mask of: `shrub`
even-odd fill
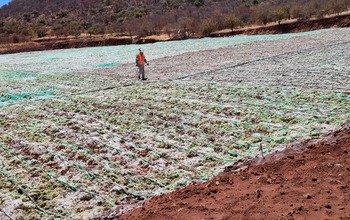
[[[233,31],[233,30],[241,25],[241,22],[239,18],[238,18],[234,15],[230,15],[226,17],[225,22],[225,26],[229,28]]]
[[[274,10],[273,10],[271,15],[272,15],[273,20],[278,22],[278,24],[280,24],[282,20],[287,18],[289,17],[289,13],[286,13],[288,12],[284,9],[282,8],[278,8]]]
[[[215,22],[211,19],[205,19],[202,24],[202,34],[205,36],[209,36],[210,34],[216,30],[217,30],[217,26],[216,22]]]

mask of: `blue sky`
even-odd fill
[[[10,0],[0,0],[0,7],[8,3]]]

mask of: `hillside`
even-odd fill
[[[263,155],[267,158],[270,153],[296,142],[319,137],[332,131],[350,119],[350,61],[350,28],[334,29],[292,34],[257,36],[238,36],[230,38],[207,38],[165,42],[142,46],[150,63],[146,70],[148,81],[138,81],[134,61],[138,45],[57,50],[0,56],[0,219],[109,219],[115,219],[123,211],[136,206],[144,201],[163,201],[158,205],[146,202],[143,217],[151,219],[171,219],[148,215],[153,210],[182,219],[191,219],[189,213],[196,217],[195,212],[218,219],[215,214],[239,210],[242,205],[250,219],[249,211],[258,214],[259,210],[251,208],[261,206],[267,215],[257,219],[282,219],[281,215],[268,217],[275,209],[285,216],[292,210],[313,213],[313,209],[323,207],[319,211],[336,211],[343,207],[338,214],[344,217],[348,216],[349,211],[348,191],[335,191],[336,187],[347,186],[349,181],[349,149],[332,143],[339,143],[336,137],[324,148],[315,148],[304,158],[295,154],[295,160],[285,159],[274,165],[248,171],[237,178],[228,177],[234,185],[227,185],[218,174],[240,161]],[[208,195],[206,190],[190,188],[191,192],[200,194],[185,193],[188,188],[173,194],[174,207],[166,193],[196,183],[212,179],[219,180],[219,186],[208,187],[218,192]],[[298,210],[307,192],[311,197],[303,206],[303,210]],[[273,204],[281,204],[285,198],[287,203],[282,209]],[[276,187],[280,187],[279,180],[286,188],[272,191]],[[301,177],[310,177],[306,183],[299,181]],[[333,214],[317,219],[336,218]],[[260,199],[256,195],[258,189],[262,189]],[[222,206],[209,206],[205,201]],[[332,205],[332,210],[326,209],[325,204]],[[162,194],[161,200],[151,198]],[[263,185],[269,177],[271,184]],[[329,163],[341,165],[328,167]],[[246,174],[250,178],[241,181]],[[259,175],[249,174],[255,170]],[[324,196],[332,198],[326,202]],[[308,172],[300,172],[309,167]],[[277,194],[276,200],[270,199]],[[289,178],[297,180],[292,183]]]
[[[255,24],[265,24],[269,22],[295,18],[300,19],[306,19],[312,17],[322,17],[327,14],[337,13],[348,10],[350,4],[350,0],[314,0],[310,1],[300,0],[287,1],[283,0],[276,1],[268,0],[136,0],[132,1],[128,0],[53,0],[49,1],[23,0],[15,0],[0,9],[0,43],[14,43],[26,41],[35,38],[51,36],[78,36],[82,34],[90,35],[99,34],[135,35],[142,36],[164,33],[169,35],[176,34],[183,38],[190,37],[194,35],[208,35],[214,31],[226,28],[234,29],[240,26]]]
[[[340,129],[317,141],[309,141],[277,153],[269,155],[267,159],[258,158],[253,161],[244,162],[233,167],[233,171],[229,169],[209,182],[193,184],[184,189],[178,190],[172,193],[157,197],[145,202],[143,206],[124,216],[120,219],[170,219],[251,219],[349,219],[350,214],[349,191],[349,173],[350,127],[348,122]],[[104,219],[113,219],[113,214]]]

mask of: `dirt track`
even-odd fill
[[[240,219],[344,219],[350,219],[350,152],[350,122],[339,130],[318,141],[307,142],[270,156],[264,160],[258,159],[246,168],[240,171],[223,173],[209,182],[200,184],[193,184],[186,188],[169,194],[154,198],[147,202],[143,206],[124,216],[120,219]]]

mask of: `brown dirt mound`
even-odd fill
[[[259,159],[234,166],[209,182],[199,184],[195,183],[183,189],[151,199],[141,207],[121,217],[123,219],[257,219],[350,219],[350,123],[346,123],[342,128],[318,141],[308,141],[271,155],[264,159]]]

